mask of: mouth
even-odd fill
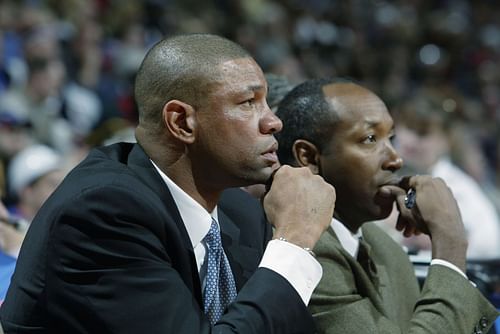
[[[390,195],[390,191],[383,191],[384,187],[391,186],[399,186],[400,182],[401,182],[401,178],[397,177],[394,176],[387,180],[382,183],[378,186],[377,197],[386,198],[393,200],[394,199],[392,195]]]
[[[378,187],[388,186],[387,185],[395,186],[399,186],[400,182],[401,182],[401,178],[394,176],[387,180]]]
[[[260,154],[264,157],[264,159],[272,163],[273,164],[278,163],[278,158],[277,154],[278,144],[277,142],[274,142],[267,150]]]

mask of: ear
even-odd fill
[[[298,165],[302,167],[308,167],[314,174],[318,174],[319,170],[319,162],[320,156],[319,151],[315,144],[303,139],[299,139],[294,142],[292,147],[292,151],[295,159]]]
[[[164,122],[167,128],[172,135],[179,140],[187,144],[193,143],[195,139],[196,120],[195,113],[195,109],[190,105],[178,100],[171,100],[164,105],[162,113]]]

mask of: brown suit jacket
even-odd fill
[[[411,262],[401,247],[373,223],[366,223],[362,228],[364,240],[371,246],[371,256],[376,265],[379,282],[378,289],[372,282],[357,260],[347,253],[341,245],[334,231],[330,228],[325,232],[314,250],[323,268],[323,277],[314,293],[309,306],[315,320],[319,333],[376,333],[387,334],[398,333],[455,334],[486,333],[493,323],[499,313],[495,309],[473,284],[458,273],[444,266],[438,265],[431,266],[421,292]]]

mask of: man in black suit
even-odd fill
[[[266,82],[260,68],[244,49],[219,36],[196,34],[175,37],[160,41],[147,54],[136,76],[135,94],[139,110],[139,124],[136,130],[137,144],[118,144],[93,150],[85,160],[71,172],[39,212],[28,232],[8,294],[0,313],[5,333],[236,333],[313,333],[312,319],[305,308],[321,274],[321,268],[309,251],[329,224],[335,200],[335,190],[307,169],[284,167],[275,173],[272,185],[263,202],[267,218],[274,226],[273,240],[266,244],[269,231],[258,206],[249,196],[236,189],[225,194],[219,210],[217,206],[224,189],[264,182],[270,178],[273,164],[277,162],[275,133],[281,129],[281,123],[266,104]],[[206,316],[205,290],[212,291],[213,273],[209,268],[212,246],[205,237],[220,226],[224,251],[222,263],[229,261],[230,269],[219,283],[219,291],[223,296],[235,283],[238,293],[235,299],[228,292],[225,302],[233,300],[219,317]]]

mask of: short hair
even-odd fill
[[[139,122],[149,129],[160,129],[162,124],[161,117],[161,111],[165,103],[173,99],[177,99],[192,105],[196,108],[206,94],[206,90],[219,74],[216,69],[218,65],[227,60],[251,57],[249,53],[239,45],[225,38],[216,35],[206,34],[186,34],[164,39],[155,44],[148,52],[141,64],[135,79],[135,97],[139,114]]]
[[[333,127],[339,118],[337,112],[331,104],[326,101],[323,91],[323,87],[331,84],[350,83],[354,83],[352,80],[344,78],[319,78],[309,80],[297,86],[283,98],[278,107],[276,114],[282,121],[283,125],[283,129],[275,135],[279,143],[278,154],[279,159],[282,164],[296,165],[295,159],[292,152],[292,148],[295,141],[299,139],[305,139],[316,145],[321,151],[330,139]]]

